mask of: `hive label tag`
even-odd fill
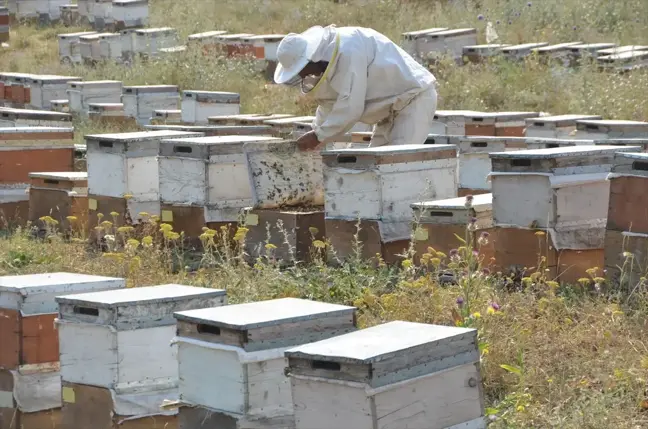
[[[250,213],[246,215],[245,224],[248,225],[253,226],[257,226],[259,222],[259,216],[256,214],[250,214]]]
[[[89,210],[93,210],[93,211],[97,210],[97,200],[95,199],[89,198],[88,201],[88,206]]]
[[[75,403],[75,392],[73,388],[69,387],[63,387],[62,390],[62,398],[64,402],[69,403]]]
[[[161,212],[161,216],[162,222],[173,222],[173,212],[168,210],[162,210]]]
[[[422,227],[418,227],[415,232],[414,235],[414,239],[417,241],[423,241],[427,240],[429,235],[427,229]]]

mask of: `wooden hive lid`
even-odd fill
[[[206,159],[213,155],[221,155],[243,153],[245,144],[256,143],[266,144],[277,143],[285,143],[284,139],[269,136],[257,135],[250,136],[244,135],[224,135],[222,136],[207,136],[191,138],[171,139],[166,139],[161,142],[160,151],[160,156],[179,157]]]
[[[76,39],[82,36],[84,36],[94,34],[98,34],[97,32],[93,31],[87,31],[85,32],[68,33],[62,34],[58,34],[58,38],[61,39]]]
[[[285,355],[289,360],[291,374],[317,376],[322,378],[364,382],[373,387],[383,386],[433,373],[461,365],[479,362],[479,353],[477,341],[477,330],[463,328],[399,321],[394,321],[343,335],[295,347],[286,351]]]
[[[252,42],[258,41],[275,42],[279,42],[285,38],[286,34],[263,34],[261,35],[255,35],[242,37],[242,40],[247,43]]]
[[[255,34],[247,33],[229,33],[218,36],[219,39],[223,41],[236,41],[241,40],[246,37],[250,37],[254,35]]]
[[[38,110],[22,109],[6,108],[0,107],[0,116],[7,118],[22,119],[42,119],[47,120],[70,121],[72,120],[72,116],[67,113],[52,111]]]
[[[174,284],[141,287],[68,295],[56,298],[59,308],[60,319],[64,321],[72,321],[114,326],[119,329],[138,329],[174,325],[175,321],[173,314],[178,311],[190,310],[207,306],[214,306],[223,305],[226,301],[226,291],[224,290]]]
[[[88,172],[33,172],[28,174],[30,178],[42,179],[59,180],[75,182],[82,182],[87,181]]]
[[[212,116],[208,117],[208,123],[217,125],[220,124],[225,124],[234,121],[242,119],[252,118],[263,117],[263,115],[257,114],[236,114],[232,115],[222,115]]]
[[[82,77],[76,76],[70,76],[48,75],[36,75],[31,78],[31,82],[44,84],[51,83],[49,84],[62,83],[66,83],[70,81],[77,81],[82,79]]]
[[[466,210],[466,197],[457,197],[448,199],[440,200],[419,202],[411,204],[411,207],[421,210]],[[470,207],[477,212],[492,211],[492,193],[480,194],[474,195]]]
[[[467,122],[478,122],[489,121],[502,122],[526,120],[528,118],[533,118],[540,117],[540,112],[475,112],[474,114],[466,115]]]
[[[188,40],[198,40],[206,38],[212,38],[226,34],[227,34],[227,31],[223,30],[214,30],[212,31],[192,34],[188,36]]]
[[[123,86],[122,81],[108,80],[99,80],[97,81],[69,81],[68,84],[70,88],[77,88],[77,87],[81,88],[97,86],[119,87],[121,88]]]
[[[554,138],[542,137],[525,137],[526,142],[528,146],[534,145],[543,145],[547,148],[555,148],[563,146],[574,146],[593,145],[595,140],[573,139]]]
[[[537,53],[541,55],[546,54],[567,50],[568,48],[582,44],[579,40],[578,42],[568,42],[550,45],[541,46],[536,48],[532,48],[532,51]]]
[[[574,53],[590,52],[594,52],[598,51],[602,49],[607,49],[612,48],[618,45],[614,43],[590,43],[588,44],[582,44],[574,46],[569,49]]]
[[[63,4],[65,5],[60,5],[59,8],[64,9],[76,9],[78,8],[78,4]]]
[[[295,117],[290,115],[289,117],[270,119],[263,121],[264,124],[273,125],[289,125],[300,122],[311,121],[315,120],[315,116],[299,116]]]
[[[238,122],[242,125],[249,124],[262,124],[268,120],[274,120],[292,118],[300,118],[296,116],[291,114],[269,114],[267,115],[257,115],[240,118]]]
[[[478,45],[474,45],[466,46],[463,49],[464,52],[473,53],[477,53],[486,51],[499,50],[502,48],[512,46],[509,44],[482,44]]]
[[[193,98],[199,101],[215,101],[221,103],[233,103],[235,104],[240,103],[240,94],[232,92],[211,91],[195,90],[186,90],[182,92],[184,98]]]
[[[525,137],[493,136],[457,136],[452,140],[457,141],[461,152],[484,152],[491,151],[494,149],[503,145],[508,146],[522,148],[526,148],[527,138]]]
[[[489,155],[491,159],[548,159],[574,157],[580,158],[590,156],[604,154],[613,154],[618,151],[636,151],[640,147],[624,147],[605,145],[580,145],[567,147],[540,149],[535,149],[492,153]]]
[[[534,118],[526,118],[525,121],[527,126],[546,127],[550,126],[557,127],[562,127],[571,125],[575,126],[578,120],[597,119],[601,119],[602,117],[598,115],[570,114],[565,114],[563,115],[558,115],[542,116]]]
[[[101,38],[105,36],[111,36],[116,34],[114,33],[102,32],[104,33],[97,33],[85,35],[79,37],[80,41],[87,41],[92,42]]]
[[[600,55],[612,55],[627,52],[648,51],[648,46],[640,45],[626,45],[624,46],[620,46],[604,49],[599,50],[596,52]]]
[[[622,146],[640,146],[644,147],[648,145],[648,136],[644,138],[614,138],[599,140],[594,140],[593,143],[595,145]]]
[[[112,0],[113,5],[122,6],[129,6],[143,4],[147,4],[150,2],[147,0]]]
[[[178,31],[174,28],[170,27],[161,27],[157,28],[145,28],[137,29],[135,30],[135,34],[140,35],[150,35],[158,33],[174,33]]]
[[[457,29],[448,29],[424,34],[423,37],[433,39],[440,38],[455,37],[467,35],[472,35],[477,33],[477,30],[474,28],[461,28]]]
[[[598,61],[603,63],[628,62],[633,60],[644,59],[648,58],[648,48],[643,51],[629,51],[612,54],[607,55],[599,56]]]
[[[545,47],[550,44],[546,42],[532,42],[530,43],[520,44],[509,46],[502,48],[503,53],[514,53],[521,52],[538,48]]]
[[[144,125],[145,129],[150,130],[167,130],[190,131],[200,132],[207,136],[243,135],[261,135],[270,136],[272,133],[272,127],[268,126],[244,126],[206,125]]]
[[[459,118],[463,119],[468,116],[472,116],[481,114],[486,112],[466,110],[437,110],[434,115],[434,119],[437,120],[448,119],[446,120],[455,119],[459,119]]]
[[[438,28],[431,28],[413,31],[407,32],[402,33],[402,36],[407,39],[414,39],[432,33],[449,30],[445,27],[440,27]]]
[[[193,132],[170,130],[156,130],[152,131],[141,131],[121,133],[100,134],[88,135],[85,136],[86,141],[115,142],[132,142],[158,140],[171,138],[192,137],[201,137],[202,133]]]
[[[58,307],[54,297],[86,291],[93,291],[125,288],[126,284],[124,279],[120,278],[61,272],[50,273],[8,276],[0,276],[0,308],[7,308],[19,310],[26,314],[36,314],[55,313]]]
[[[153,93],[170,93],[168,92],[177,93],[178,91],[178,86],[174,85],[138,85],[136,86],[123,86],[122,90],[124,94],[136,93],[134,94]]]
[[[175,318],[187,327],[186,334],[209,342],[234,345],[250,351],[292,346],[355,330],[355,307],[346,306],[294,298],[283,298],[272,300],[179,312],[175,313]]]
[[[434,145],[392,145],[376,147],[368,147],[333,149],[328,149],[321,152],[322,158],[326,165],[330,167],[339,168],[362,169],[371,168],[375,165],[427,161],[441,159],[452,159],[456,158],[457,152],[457,146],[453,145],[433,144]]]
[[[635,131],[648,132],[648,122],[627,120],[577,120],[576,126],[578,130],[587,130],[607,132],[619,130],[628,131]]]

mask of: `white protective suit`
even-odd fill
[[[310,60],[314,62],[330,61],[327,70],[311,94],[319,104],[312,127],[321,143],[330,143],[346,133],[358,122],[375,126],[370,146],[414,144],[423,144],[429,134],[437,104],[436,79],[432,74],[388,38],[372,29],[356,27],[341,27],[329,26],[317,50]],[[336,39],[339,35],[339,45],[336,56],[332,58],[336,50]]]

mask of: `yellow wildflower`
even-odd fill
[[[319,229],[315,227],[311,227],[313,226],[309,227],[309,232],[314,235],[316,235],[319,231]]]
[[[117,212],[114,211],[109,214],[113,217],[118,217],[120,214]]]
[[[67,216],[66,218],[69,222],[73,222],[77,221],[77,217],[75,216]]]
[[[315,248],[322,249],[326,247],[326,245],[323,241],[319,240],[314,240],[313,243],[313,245]]]
[[[277,248],[277,246],[271,243],[267,243],[265,246],[265,249],[268,250],[273,250]]]

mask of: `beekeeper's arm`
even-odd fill
[[[318,108],[313,126],[314,131],[320,143],[329,143],[337,137],[346,133],[358,122],[364,112],[367,87],[367,62],[366,55],[362,52],[357,52],[350,50],[339,56],[334,78],[331,81],[331,87],[339,94],[337,100],[330,110],[323,108]]]

